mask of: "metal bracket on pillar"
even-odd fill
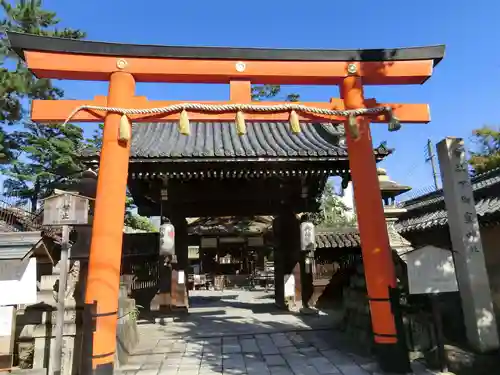
[[[393,314],[396,327],[397,344],[393,345],[384,344],[376,348],[380,351],[384,350],[384,353],[378,353],[380,367],[387,372],[399,374],[404,374],[411,373],[411,369],[406,338],[405,329],[403,322],[402,311],[400,301],[400,291],[397,287],[395,288],[389,287],[389,300],[392,314]]]

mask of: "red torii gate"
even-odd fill
[[[8,32],[12,50],[24,59],[29,69],[39,78],[110,81],[108,97],[96,97],[92,100],[64,100],[50,101],[34,100],[32,104],[32,121],[63,123],[75,108],[84,105],[129,109],[162,107],[181,103],[169,101],[151,101],[135,95],[135,82],[230,83],[230,101],[205,104],[251,104],[251,84],[340,85],[341,98],[324,103],[299,103],[310,107],[341,110],[389,107],[392,111],[353,117],[350,122],[357,130],[346,134],[372,321],[375,345],[381,366],[388,371],[405,371],[409,364],[399,338],[391,302],[391,290],[396,287],[396,280],[384,215],[370,133],[370,122],[385,123],[391,121],[391,114],[403,123],[426,123],[431,121],[427,104],[381,104],[372,99],[364,99],[363,85],[422,84],[432,75],[433,67],[444,57],[444,46],[383,50],[295,50],[195,47],[176,47],[117,44],[43,37]],[[94,319],[92,370],[97,373],[112,373],[116,341],[117,312],[123,227],[130,141],[120,136],[124,129],[122,112],[84,110],[75,114],[71,120],[83,122],[104,122],[104,128],[86,295],[86,303],[95,306]],[[178,112],[127,115],[134,122],[159,122],[183,118]],[[200,110],[191,112],[190,118],[200,121],[233,121],[235,114]],[[288,121],[290,114],[285,111],[266,113],[250,111],[244,115],[248,121]],[[324,115],[299,112],[299,120],[325,120],[349,123],[344,116]],[[266,105],[286,104],[260,102],[253,104]]]

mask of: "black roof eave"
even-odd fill
[[[188,156],[189,157],[182,157],[176,158],[172,157],[138,158],[130,158],[130,164],[159,163],[174,163],[178,164],[193,163],[199,164],[200,163],[239,163],[243,162],[254,163],[265,163],[274,162],[278,163],[299,162],[329,162],[348,161],[348,156],[327,156],[323,157],[319,156],[301,157],[265,157],[267,156],[259,157],[213,157],[215,158],[200,157],[200,158]]]
[[[408,212],[416,210],[426,212],[430,212],[429,207],[436,206],[436,207],[440,204],[444,204],[444,193],[443,188],[437,190],[412,198],[405,201],[401,202],[401,206],[406,209]],[[479,174],[471,178],[471,182],[473,189],[473,194],[475,195],[482,191],[491,188],[499,183],[498,179],[500,176],[500,168],[496,168]],[[489,178],[491,181],[485,185],[480,185],[480,183],[488,180]]]
[[[200,164],[205,163],[239,163],[243,162],[254,163],[265,163],[274,162],[278,163],[299,162],[345,162],[349,160],[348,155],[340,155],[336,156],[309,156],[287,157],[260,156],[250,157],[196,157],[190,156],[168,157],[158,157],[144,158],[131,156],[128,163],[138,165],[142,164],[155,163],[183,164],[190,163]],[[374,155],[378,163],[393,153],[393,149],[388,149],[383,152],[374,149]],[[99,154],[95,154],[91,155],[83,155],[79,158],[85,163],[99,163]]]
[[[296,61],[386,61],[433,60],[435,66],[444,58],[445,45],[389,49],[326,50],[322,49],[281,49],[257,48],[207,47],[146,45],[89,41],[59,38],[12,32],[8,31],[7,35],[12,49],[24,60],[24,50],[34,51],[97,55],[106,56],[135,57],[175,58],[184,59],[252,60],[269,61],[275,60]]]

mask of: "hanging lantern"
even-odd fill
[[[314,251],[315,247],[315,227],[313,223],[308,221],[306,221],[301,223],[300,227],[301,237],[300,235],[301,243],[301,250],[304,251]]]
[[[174,226],[170,223],[165,223],[160,225],[160,238],[159,251],[160,255],[166,256],[167,255],[171,255],[175,254],[175,230]]]

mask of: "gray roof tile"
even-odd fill
[[[247,122],[247,135],[238,136],[234,123],[228,122],[190,122],[190,136],[186,136],[179,133],[177,122],[165,122],[167,123],[134,124],[131,148],[131,159],[168,158],[215,158],[241,157],[245,158],[264,157],[269,158],[292,157],[329,157],[347,159],[347,149],[339,145],[339,140],[345,133],[342,125],[328,123],[301,123],[302,132],[298,134],[292,133],[288,122]],[[374,152],[381,157],[388,155],[391,151],[384,147],[379,147]]]
[[[41,232],[12,232],[8,233],[2,233],[0,236],[0,260],[20,260],[26,257],[36,244],[41,241],[42,237]]]
[[[224,217],[216,218],[200,218],[192,222],[189,226],[189,233],[193,235],[240,234],[242,233],[253,234],[265,233],[272,230],[272,217],[264,216],[259,216],[252,218]],[[324,229],[316,234],[316,242],[317,248],[355,248],[360,247],[360,239],[358,230],[355,228],[339,228],[326,232]]]
[[[272,230],[272,224],[273,218],[269,216],[259,216],[255,217],[211,217],[199,218],[188,225],[188,234],[198,235],[219,234],[262,234]]]
[[[318,249],[325,248],[355,248],[360,247],[360,238],[358,230],[353,228],[352,230],[347,231],[343,230],[328,232],[321,232],[316,234],[316,245]]]
[[[401,203],[401,207],[406,208],[408,211],[400,217],[396,225],[396,229],[400,232],[408,232],[424,230],[434,227],[445,226],[448,224],[448,219],[444,201],[443,190],[439,190]],[[480,174],[471,179],[478,217],[480,224],[485,223],[494,215],[496,216],[500,214],[500,168]]]

